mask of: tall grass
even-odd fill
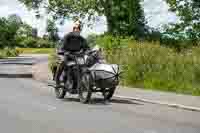
[[[5,49],[0,49],[0,59],[8,57],[14,57],[19,55],[19,51],[15,49],[11,48],[3,48]]]
[[[192,48],[193,49],[188,49],[180,53],[178,53],[173,49],[168,48],[160,46],[158,43],[140,42],[128,40],[124,41],[120,47],[116,47],[112,48],[107,46],[114,46],[119,46],[119,44],[112,44],[118,42],[108,40],[111,38],[100,38],[101,41],[96,41],[104,47],[105,56],[107,60],[111,63],[115,63],[120,64],[124,73],[120,83],[123,85],[142,88],[151,89],[155,89],[165,91],[169,91],[179,93],[195,95],[200,95],[200,48],[196,47]]]

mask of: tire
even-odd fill
[[[66,88],[65,90],[64,86],[59,85],[62,84],[60,82],[60,78],[61,74],[64,70],[64,62],[60,64],[59,63],[59,67],[58,65],[55,75],[54,79],[55,77],[56,85],[55,92],[56,98],[60,99],[64,99],[64,98],[66,94]]]
[[[64,99],[64,98],[66,94],[66,89],[65,91],[64,87],[58,87],[60,88],[55,88],[55,90],[56,98],[60,99]]]
[[[110,88],[107,92],[103,92],[104,99],[107,101],[110,101],[114,94],[116,89],[116,87],[112,87],[114,88]]]
[[[90,102],[91,97],[92,93],[91,78],[91,77],[90,73],[84,73],[81,77],[79,92],[79,98],[81,103],[86,104],[89,102]]]
[[[52,69],[53,80],[55,81],[56,77],[56,74],[57,66],[54,66]]]

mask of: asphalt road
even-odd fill
[[[37,63],[44,62],[48,61],[48,55],[46,54],[23,54],[18,57],[8,58],[4,59],[0,59],[0,65],[4,65],[2,64],[7,65],[5,64],[10,65],[31,65]]]
[[[76,96],[71,97],[63,100],[57,100],[54,95],[52,88],[48,87],[44,84],[30,79],[8,79],[0,78],[0,87],[1,91],[0,96],[0,132],[3,133],[200,133],[200,112],[193,112],[161,106],[117,99],[115,99],[109,104],[104,104],[101,98],[95,96],[92,103],[88,105],[84,105],[78,102]]]

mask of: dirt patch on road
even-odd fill
[[[52,80],[52,75],[49,69],[48,68],[48,62],[44,62],[37,64],[33,65],[32,69],[33,73],[33,78],[36,80],[40,81],[45,82],[49,80]]]

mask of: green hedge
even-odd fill
[[[198,60],[200,57],[200,47],[193,47],[195,48],[185,50],[184,52],[178,53],[173,49],[168,48],[160,46],[159,43],[140,42],[132,41],[132,39],[121,39],[119,44],[119,38],[114,37],[110,36],[100,37],[96,42],[103,47],[105,56],[107,60],[111,63],[115,63],[120,64],[124,73],[122,76],[121,83],[122,85],[145,88],[150,89],[155,89],[180,93],[196,95],[200,95],[200,60]]]
[[[17,37],[18,47],[25,48],[51,48],[55,47],[55,43],[45,39],[40,38],[26,37],[19,37],[18,39]]]
[[[0,59],[3,58],[10,57],[14,57],[19,55],[20,53],[18,50],[9,48],[3,48],[5,49],[0,49]]]

